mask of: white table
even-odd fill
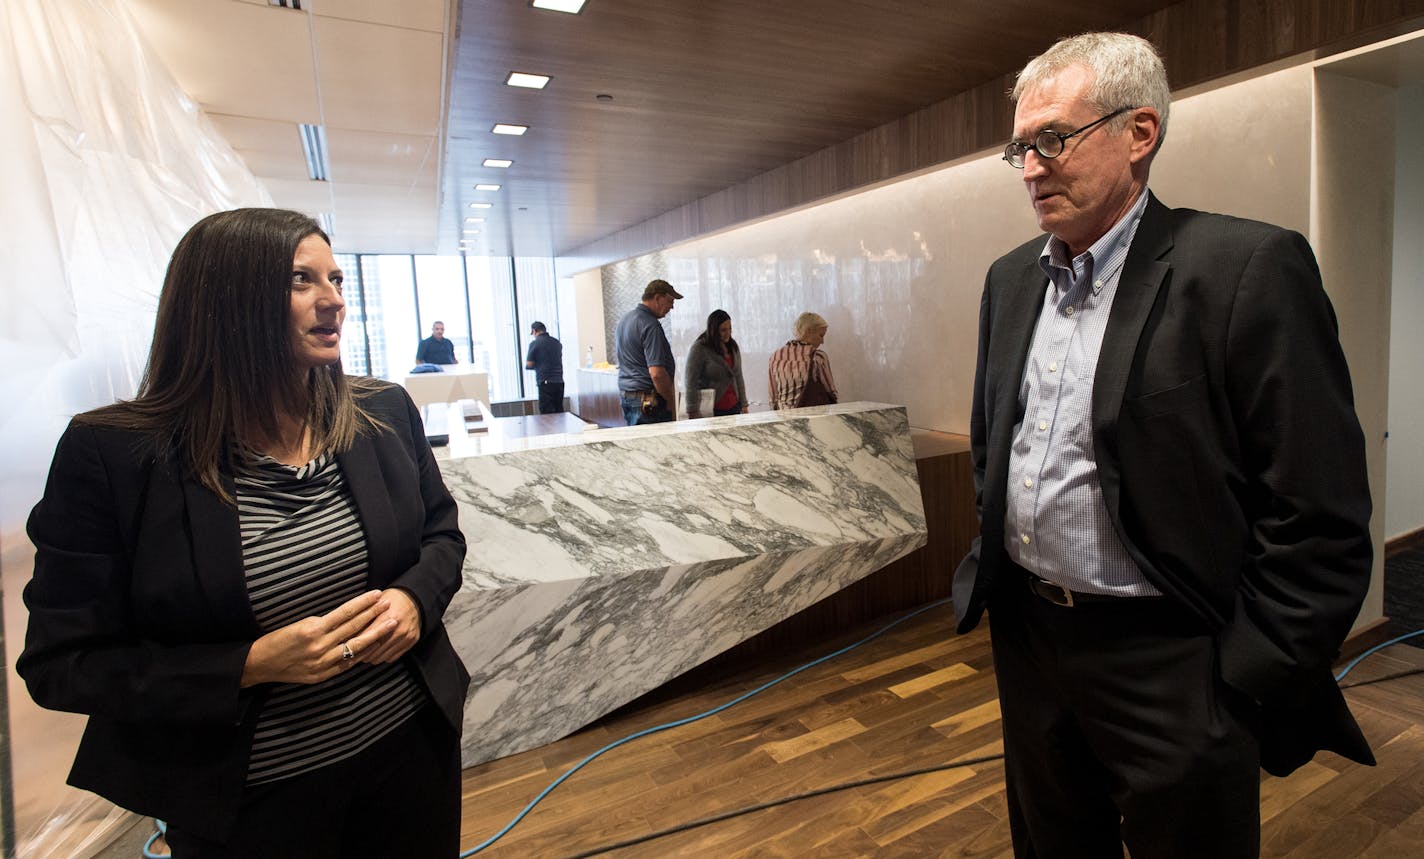
[[[416,405],[422,407],[437,403],[447,403],[465,399],[475,400],[487,404],[489,400],[488,374],[468,369],[463,365],[447,365],[443,372],[405,375],[402,384]]]

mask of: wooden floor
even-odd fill
[[[481,857],[569,857],[723,812],[836,784],[1001,752],[999,717],[986,628],[961,637],[951,636],[948,606],[928,610],[870,642],[709,718],[632,741],[599,757],[559,787]],[[827,794],[756,812],[603,854],[617,857],[1010,856],[1001,763],[997,761]],[[1325,753],[1288,779],[1263,779],[1263,855],[1318,859],[1416,856],[1424,842],[1424,674],[1348,689],[1346,694],[1380,760],[1378,768],[1364,768]],[[597,749],[637,731],[704,712],[818,657],[866,637],[893,617],[816,648],[752,666],[715,666],[683,678],[570,738],[466,771],[462,849],[469,850],[498,831],[555,778]],[[1345,684],[1424,665],[1424,650],[1397,644],[1354,668]]]

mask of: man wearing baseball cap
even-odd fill
[[[675,362],[667,337],[659,321],[671,311],[676,300],[683,298],[666,280],[656,279],[648,284],[638,305],[622,317],[615,329],[615,351],[618,361],[618,376],[624,416],[629,425],[675,421]]]

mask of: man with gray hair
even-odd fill
[[[1134,857],[1247,857],[1259,854],[1259,769],[1287,774],[1324,748],[1369,764],[1372,755],[1329,671],[1369,586],[1372,553],[1364,447],[1334,316],[1309,245],[1300,234],[1262,223],[1164,206],[1147,189],[1149,168],[1166,132],[1170,96],[1164,66],[1148,41],[1124,34],[1088,34],[1061,41],[1023,68],[1014,91],[1014,128],[1003,159],[1019,170],[1043,233],[991,265],[983,293],[970,440],[982,533],[955,574],[953,592],[959,632],[972,630],[987,607],[1001,705],[1010,824],[1018,857],[1121,856],[1124,841]]]

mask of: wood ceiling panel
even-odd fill
[[[322,17],[338,18],[355,21],[443,33],[446,13],[446,0],[357,0],[321,0],[313,9],[313,14]]]
[[[190,97],[210,113],[312,123],[319,122],[316,75],[312,60],[306,14],[292,9],[223,0],[126,0],[147,41]]]
[[[436,195],[433,187],[402,188],[344,183],[334,187],[335,205],[333,215],[335,229],[332,237],[334,249],[339,252],[381,253],[431,253],[435,251]]]
[[[239,155],[250,171],[261,178],[276,178],[309,181],[297,126],[293,123],[209,113],[208,117],[218,131]]]
[[[303,179],[296,180],[266,177],[261,180],[273,198],[273,205],[279,208],[293,209],[313,217],[332,211],[331,190],[329,183]]]
[[[522,241],[560,252],[629,226],[863,133],[1015,69],[1062,33],[1120,25],[1170,4],[1161,0],[1072,3],[1025,0],[906,3],[893,0],[590,0],[579,16],[547,12],[504,0],[462,0],[448,116],[442,247],[454,241],[456,218],[470,198],[468,187],[492,174],[479,163],[490,156],[515,160],[504,180],[513,208],[551,206]],[[510,70],[549,74],[554,80],[544,92],[503,86]],[[532,128],[524,137],[498,138],[488,133],[494,122],[521,123]]]
[[[324,117],[327,129],[352,129],[424,135],[438,134],[441,111],[444,39],[437,33],[328,18],[316,18],[315,27]]]
[[[426,185],[433,188],[435,184],[437,140],[433,135],[409,135],[330,128],[327,132],[327,147],[332,181],[338,183],[352,182],[362,184],[407,186]]]

